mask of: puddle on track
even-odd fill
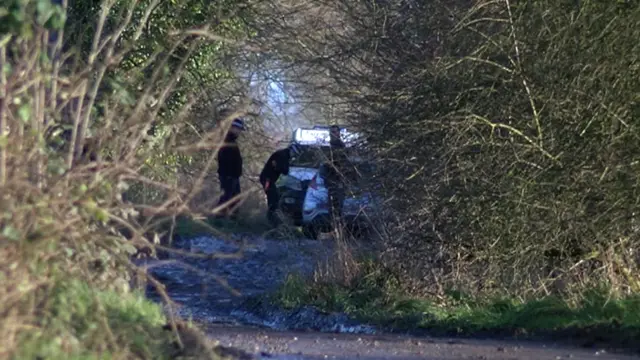
[[[318,331],[372,333],[373,327],[359,325],[344,314],[324,314],[310,307],[289,311],[261,306],[257,308],[245,304],[247,298],[272,292],[280,287],[289,274],[299,274],[303,276],[311,276],[317,264],[333,254],[333,242],[301,239],[297,240],[271,240],[258,237],[236,236],[226,240],[204,236],[191,239],[177,240],[173,247],[183,252],[206,254],[235,254],[241,247],[242,238],[246,245],[240,258],[210,258],[196,257],[173,253],[165,260],[140,260],[136,263],[140,266],[148,266],[150,273],[165,285],[168,296],[180,305],[175,313],[184,318],[191,318],[204,324],[219,323],[242,325],[256,325],[279,330],[304,329],[313,329]],[[160,303],[161,297],[150,285],[147,289],[147,297]],[[235,295],[217,279],[222,280],[239,292],[239,296]]]

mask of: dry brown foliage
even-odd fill
[[[568,294],[586,288],[605,285],[623,293],[638,291],[637,266],[639,190],[638,93],[638,26],[640,7],[634,0],[605,3],[564,1],[397,1],[322,1],[326,13],[340,16],[317,16],[319,31],[302,33],[282,45],[297,41],[305,46],[287,48],[288,54],[304,64],[310,90],[322,95],[321,100],[339,108],[342,117],[365,133],[379,160],[386,198],[396,214],[388,239],[387,262],[404,274],[406,288],[417,293],[441,292],[451,288],[476,293],[508,293],[526,297],[555,293]]]
[[[146,22],[157,2],[145,5],[134,2],[123,4],[104,2],[95,19],[92,41],[86,53],[65,47],[65,35],[59,30],[58,40],[53,46],[47,41],[52,28],[36,24],[26,24],[32,34],[6,33],[0,42],[0,205],[0,296],[2,325],[0,329],[2,357],[15,355],[24,339],[61,340],[62,351],[72,351],[81,342],[90,340],[74,338],[73,330],[63,326],[82,326],[83,320],[74,318],[75,306],[84,306],[72,291],[88,286],[88,293],[96,292],[95,299],[85,301],[98,307],[94,314],[98,325],[87,337],[102,334],[94,350],[111,353],[116,358],[155,358],[153,354],[134,354],[126,331],[118,333],[98,294],[104,290],[125,295],[130,292],[131,275],[142,275],[163,293],[162,286],[131,263],[129,258],[140,249],[158,247],[158,223],[178,215],[200,218],[216,213],[215,203],[199,200],[210,173],[215,173],[215,156],[232,119],[251,110],[242,99],[228,106],[233,110],[227,117],[218,116],[215,125],[195,130],[186,128],[194,119],[192,108],[202,100],[201,94],[191,93],[178,109],[168,112],[167,105],[177,89],[191,55],[212,36],[205,28],[196,34],[178,31],[167,36],[168,48],[152,55],[140,66],[125,65],[145,30]],[[150,157],[157,159],[158,151],[168,158],[195,157],[198,166],[179,182],[176,172],[166,177],[155,177],[147,171]],[[58,293],[70,288],[64,316],[59,314]],[[160,125],[171,134],[159,138],[153,134]],[[148,76],[139,81],[136,76],[142,68]],[[132,20],[134,14],[143,16],[140,22]],[[208,200],[218,194],[212,192],[203,196]]]

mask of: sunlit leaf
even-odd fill
[[[126,251],[129,255],[133,255],[137,253],[138,252],[137,248],[130,243],[131,242],[127,242],[122,244],[122,249]]]
[[[51,29],[58,30],[62,29],[66,21],[66,14],[64,10],[59,6],[56,6],[54,15],[50,18],[46,25],[47,27]]]
[[[106,222],[109,220],[109,213],[105,210],[101,208],[100,208],[96,210],[94,215],[97,221]]]
[[[54,7],[52,5],[50,0],[38,0],[36,5],[37,9],[37,24],[44,25],[49,19],[55,11]]]
[[[21,237],[21,234],[19,230],[10,225],[8,225],[3,228],[2,232],[2,236],[10,240],[17,241],[19,241]]]
[[[7,45],[11,38],[11,36],[10,34],[6,34],[1,40],[0,38],[0,47],[3,47]],[[1,14],[3,8],[0,8],[0,17],[5,16]],[[6,69],[6,65],[8,65],[10,64],[6,64],[5,67]],[[9,69],[10,69],[10,67],[9,65]],[[6,10],[5,8],[4,10]]]
[[[25,103],[26,104],[21,105],[19,109],[18,110],[18,114],[20,118],[24,123],[28,123],[30,121],[31,117],[31,107],[29,104]]]

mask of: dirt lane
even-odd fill
[[[350,333],[361,328],[360,324],[355,324],[346,316],[329,315],[304,307],[296,311],[287,311],[276,308],[256,308],[243,302],[246,297],[269,293],[281,286],[287,275],[292,273],[311,274],[316,264],[331,256],[333,251],[328,244],[311,240],[288,241],[271,240],[255,237],[247,239],[251,248],[246,251],[242,259],[211,259],[175,257],[169,260],[183,261],[196,271],[172,263],[154,267],[154,275],[167,286],[168,294],[184,306],[178,314],[187,317],[191,317],[200,324],[208,324],[205,329],[212,338],[219,340],[221,345],[239,348],[254,354],[265,352],[273,356],[262,358],[281,359],[334,359],[338,360],[357,359],[424,359],[439,360],[486,359],[515,360],[562,359],[640,359],[640,356],[621,355],[595,349],[575,348],[548,343],[433,338],[384,335],[344,334],[277,331],[287,329],[329,329],[340,328]],[[209,254],[217,252],[233,253],[240,247],[236,243],[209,237],[198,237],[175,244],[182,250]],[[245,296],[238,298],[232,297],[226,289],[213,279],[209,279],[207,275],[221,276]],[[250,327],[255,324],[270,326],[272,330]],[[157,294],[149,291],[150,298],[157,298]],[[232,327],[224,324],[237,324]]]
[[[425,359],[432,360],[478,360],[482,359],[511,360],[537,360],[584,359],[613,360],[640,359],[640,356],[624,355],[612,353],[599,349],[572,348],[556,344],[516,341],[501,341],[415,337],[392,335],[366,335],[280,332],[251,328],[223,327],[209,327],[208,332],[223,345],[236,347],[255,354],[265,353],[261,358],[280,359],[296,359],[303,360],[320,359],[349,360],[353,359],[368,360],[388,359],[399,360]]]

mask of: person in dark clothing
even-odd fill
[[[237,139],[242,131],[245,129],[243,120],[238,118],[233,120],[231,127],[226,136],[224,145],[219,150],[217,155],[218,167],[218,172],[222,194],[218,203],[218,207],[221,208],[219,216],[227,216],[225,215],[235,216],[235,209],[241,189],[240,188],[240,179],[243,169],[243,160],[237,143]]]
[[[334,125],[330,127],[330,144],[332,151],[337,149],[337,152],[341,152],[344,153],[344,151],[343,151],[346,147],[344,143],[341,138],[340,132],[340,128],[336,125]]]
[[[330,150],[329,169],[327,177],[327,187],[329,198],[332,219],[335,221],[341,219],[342,213],[342,206],[345,198],[344,179],[344,172],[347,164],[347,160],[345,151],[346,147],[340,136],[340,129],[337,125],[330,126]]]
[[[279,198],[279,193],[275,184],[281,174],[288,175],[291,158],[299,154],[300,150],[298,144],[293,144],[287,148],[278,150],[269,157],[260,174],[259,179],[267,197],[268,208],[267,215],[268,220],[274,225],[277,225],[278,221],[276,214],[278,208]]]

